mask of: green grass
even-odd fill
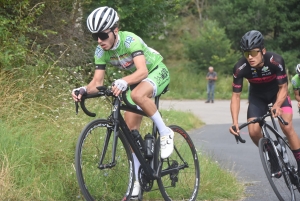
[[[199,153],[201,168],[201,184],[200,193],[197,200],[240,200],[244,195],[245,186],[237,181],[236,177],[236,173],[230,170],[227,170],[221,167],[219,163],[215,160],[213,156],[202,155],[201,149],[198,153]]]
[[[74,152],[78,136],[85,125],[95,118],[88,117],[80,110],[78,115],[75,115],[74,103],[70,97],[71,86],[65,82],[66,76],[59,70],[49,68],[43,71],[43,75],[38,75],[28,69],[22,69],[24,76],[5,73],[0,73],[0,103],[1,107],[0,120],[0,196],[2,200],[43,201],[69,201],[78,200],[81,196],[75,175],[74,162]],[[234,199],[239,196],[240,189],[234,188],[231,194],[222,190],[215,192],[216,188],[225,189],[230,186],[240,185],[232,174],[221,169],[218,164],[205,162],[211,160],[199,152],[200,156],[201,178],[201,191],[199,195],[200,200],[211,200]],[[187,130],[201,127],[204,124],[191,113],[170,110],[161,112],[167,125],[176,124]],[[102,117],[106,118],[110,110],[108,102],[101,98],[87,101],[87,106],[92,111],[97,111],[97,118]],[[152,122],[146,118],[142,125],[141,133],[146,134]],[[162,198],[158,190],[148,195],[150,200]],[[215,175],[225,175],[223,181],[216,180]],[[206,182],[213,183],[210,187],[206,187]],[[167,96],[171,91],[161,97]],[[211,169],[216,171],[210,173]]]
[[[178,63],[170,61],[166,63],[169,69],[171,78],[171,82],[169,88],[169,92],[162,96],[163,99],[207,99],[207,81],[205,77],[207,72],[202,72],[198,74],[192,72],[189,68],[189,63],[182,61]],[[232,76],[227,76],[218,74],[218,80],[216,81],[215,92],[215,99],[230,99],[232,94]],[[247,99],[248,95],[248,84],[246,79],[244,79],[243,90],[241,96],[242,99]]]

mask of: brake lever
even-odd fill
[[[79,105],[77,100],[76,102],[75,100],[75,108],[76,116],[78,113]],[[76,90],[75,93],[75,94],[78,98],[79,92],[79,90]]]
[[[288,125],[288,121],[287,123],[281,116],[277,116],[277,117],[283,125]],[[275,108],[273,111],[274,115],[276,112]]]
[[[241,137],[238,133],[238,135],[234,135],[234,136],[236,140],[237,144],[239,144],[239,142],[244,143],[247,141],[242,138]],[[235,132],[236,131],[236,127],[234,126],[232,126],[232,128]]]

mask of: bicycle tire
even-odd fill
[[[284,148],[285,152],[285,156],[282,157],[285,162],[284,158],[285,157],[287,158],[286,164],[289,169],[291,170],[289,176],[290,174],[290,179],[292,183],[294,188],[295,198],[295,199],[300,198],[300,190],[299,183],[298,183],[296,178],[292,175],[294,174],[298,174],[298,165],[294,155],[292,151],[289,146],[285,145]],[[287,139],[285,136],[283,139],[284,142],[281,143],[287,142],[285,143],[289,144]],[[280,139],[279,139],[280,141],[282,140]]]
[[[77,180],[82,194],[87,201],[92,201],[99,200],[103,201],[120,200],[130,200],[130,198],[133,186],[133,160],[129,145],[120,129],[120,131],[117,143],[116,154],[115,160],[116,164],[114,167],[101,169],[98,168],[100,157],[103,152],[105,137],[110,133],[111,133],[103,163],[101,164],[110,164],[112,156],[113,128],[108,120],[104,119],[98,119],[89,123],[82,131],[77,142],[75,154],[75,164]]]
[[[266,138],[261,138],[259,141],[259,151],[262,164],[267,177],[270,184],[272,188],[279,200],[283,201],[287,201],[289,200],[293,201],[296,200],[295,197],[294,189],[289,176],[289,173],[280,154],[277,156],[275,151],[274,148],[275,146],[271,140],[272,139]],[[281,170],[281,174],[274,174],[277,170]],[[272,168],[273,170],[273,174],[272,173]]]
[[[200,187],[200,167],[197,152],[193,143],[190,137],[185,130],[180,127],[175,125],[171,125],[170,127],[174,132],[174,150],[172,154],[166,159],[160,159],[160,152],[156,151],[155,158],[156,162],[160,161],[162,163],[161,170],[161,177],[157,179],[158,186],[165,201],[176,200],[186,200],[193,201],[197,199],[198,192]],[[186,168],[179,168],[180,171],[166,174],[163,173],[173,168],[180,167],[185,167]],[[160,144],[158,139],[156,144],[157,146],[155,150],[159,150]]]

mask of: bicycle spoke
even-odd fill
[[[132,155],[128,146],[126,147],[124,139],[120,136],[116,152],[115,166],[111,167],[110,165],[112,161],[112,146],[113,140],[106,139],[109,129],[101,125],[106,125],[103,121],[97,120],[85,128],[78,143],[76,150],[76,169],[78,181],[82,192],[86,200],[122,200],[125,194],[129,194],[133,176]],[[102,159],[102,169],[99,168],[99,163],[101,157]],[[106,143],[105,155],[103,151]]]
[[[282,158],[283,157],[277,157],[276,153],[272,144],[271,143],[270,139],[266,138],[262,138],[259,142],[259,150],[261,158],[262,163],[267,177],[272,188],[279,199],[280,200],[295,200],[294,188],[291,182],[290,174]]]
[[[200,179],[199,163],[195,149],[191,142],[191,140],[184,130],[178,127],[171,127],[174,132],[174,150],[170,157],[166,159],[162,160],[162,175],[161,179],[158,179],[158,183],[163,196],[165,200],[195,200],[198,192]]]

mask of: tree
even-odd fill
[[[98,0],[91,0],[91,2],[85,4],[85,14],[86,16],[93,10],[98,7],[103,6],[108,6],[114,8],[118,12],[120,19],[120,27],[129,31],[133,32],[142,37],[162,33],[165,31],[168,24],[165,23],[168,18],[176,17],[176,13],[181,9],[181,7],[187,0],[179,1],[181,0],[142,0],[144,1],[136,0],[130,0],[132,1],[124,0],[102,0],[100,5]]]
[[[197,73],[201,72],[205,72],[209,66],[213,66],[221,70],[217,70],[226,74],[231,73],[231,71],[227,69],[231,69],[240,56],[240,55],[234,52],[231,48],[231,42],[227,37],[223,28],[219,28],[218,23],[214,21],[206,20],[205,19],[203,27],[199,29],[200,36],[193,38],[188,34],[186,38],[187,42],[186,47],[186,53],[188,58],[194,63],[193,68]]]
[[[32,34],[36,32],[41,34],[44,33],[37,28],[34,24],[35,18],[40,15],[44,7],[44,3],[38,3],[34,5],[30,6],[29,0],[20,1],[16,0],[11,0],[9,1],[0,1],[0,65],[0,70],[10,70],[16,67],[22,66],[26,63],[28,50],[28,45],[30,44],[30,40],[25,36]]]
[[[232,42],[234,49],[239,49],[239,42],[241,38],[247,31],[255,29],[260,31],[264,35],[266,48],[270,51],[275,51],[280,54],[289,55],[293,55],[293,57],[287,55],[286,63],[291,63],[300,58],[299,45],[300,47],[300,5],[298,0],[254,0],[250,3],[246,0],[217,0],[216,4],[215,4],[208,9],[209,18],[216,20],[220,23],[220,26],[225,28],[226,33],[228,37]],[[291,67],[291,65],[286,66],[294,71]]]
[[[234,43],[233,47],[238,50],[240,38],[248,31],[255,29],[260,31],[265,37],[266,43],[269,49],[282,49],[283,51],[296,50],[300,44],[300,11],[299,13],[300,5],[298,0],[292,0],[288,1],[284,0],[254,0],[250,3],[246,0],[218,0],[215,4],[208,9],[209,18],[216,20],[220,23],[220,26],[225,28],[226,33],[228,37]]]
[[[289,50],[299,51],[300,43],[300,11],[300,5],[298,0],[288,0],[290,1],[285,1],[284,4],[285,5],[284,10],[279,10],[281,14],[285,16],[285,20],[280,23],[278,27],[277,26],[275,30],[277,34],[276,33],[276,38],[273,38],[279,43],[280,47],[283,51],[291,51]],[[298,53],[298,57],[300,60],[300,53]],[[282,14],[282,11],[286,11],[284,12]]]
[[[260,31],[264,34],[267,34],[271,32],[277,19],[270,20],[270,17],[268,17],[268,10],[271,9],[267,7],[275,8],[273,4],[266,4],[266,0],[254,0],[250,3],[246,0],[218,0],[216,4],[210,7],[208,11],[209,17],[211,19],[217,20],[220,24],[221,27],[224,27],[227,35],[230,40],[233,41],[233,49],[239,49],[239,43],[240,39],[247,31],[255,29]]]

